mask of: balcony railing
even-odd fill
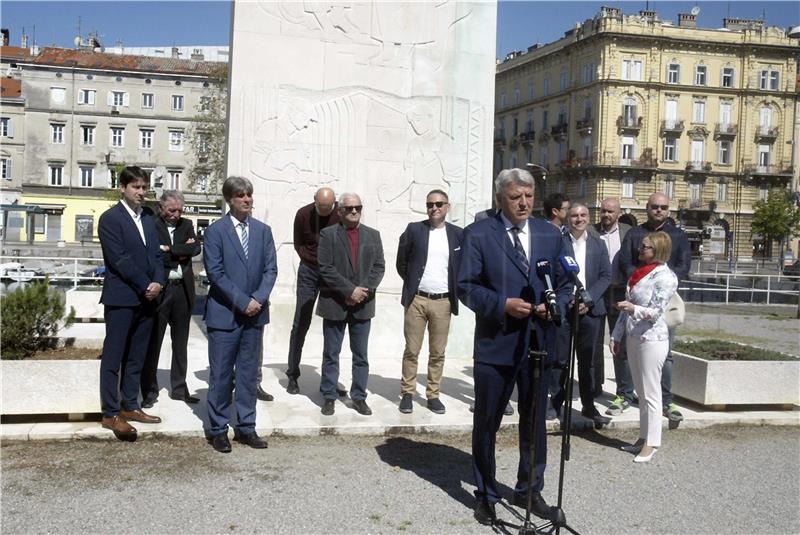
[[[588,132],[590,133],[593,127],[593,118],[584,118],[576,120],[576,131],[583,133]]]
[[[667,120],[662,120],[660,129],[661,135],[670,134],[675,134],[679,135],[683,132],[684,128],[684,121],[675,119],[665,119]]]
[[[528,144],[532,143],[535,139],[535,131],[531,130],[520,132],[519,136],[519,140],[524,144]]]
[[[562,139],[567,136],[568,130],[568,124],[566,123],[555,124],[551,129],[551,134],[554,138],[558,139]]]
[[[756,142],[761,141],[773,141],[777,138],[779,131],[779,127],[775,126],[767,126],[761,125],[757,127],[755,136]]]
[[[642,126],[643,122],[643,116],[633,117],[620,115],[618,118],[616,123],[619,131],[622,132],[633,132],[638,133]]]
[[[793,167],[786,162],[779,162],[781,163],[759,165],[750,163],[745,165],[746,172],[752,175],[786,175],[791,176],[793,173]]]
[[[707,161],[689,161],[686,166],[686,170],[690,172],[710,172],[713,167],[711,162]]]
[[[730,123],[717,123],[714,135],[714,139],[727,138],[734,138],[738,133],[738,125]]]
[[[602,154],[596,154],[587,158],[579,158],[567,161],[568,165],[562,165],[562,167],[592,167],[597,166],[620,167],[649,168],[655,168],[659,165],[657,159],[653,157],[651,149],[645,149],[640,157],[634,158],[625,158],[608,153]]]

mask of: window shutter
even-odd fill
[[[108,91],[107,94],[107,103],[109,106],[113,106],[113,93],[112,91]]]
[[[95,104],[96,93],[97,92],[93,90],[88,92],[88,104],[93,105]]]
[[[129,107],[130,103],[129,102],[129,94],[130,93],[126,92],[124,93],[123,94],[123,106],[125,107]]]
[[[7,125],[7,137],[13,137],[13,122],[12,118],[8,118]],[[10,163],[10,158],[9,161]]]

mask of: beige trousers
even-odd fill
[[[402,366],[401,394],[415,394],[418,365],[418,357],[422,346],[426,325],[428,329],[429,346],[428,369],[426,395],[428,399],[438,398],[439,396],[451,316],[451,306],[448,298],[434,300],[417,295],[405,311],[404,322],[405,347]]]

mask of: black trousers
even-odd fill
[[[170,372],[171,393],[172,397],[181,397],[189,393],[186,383],[187,367],[187,348],[191,315],[191,307],[186,290],[182,281],[176,284],[168,281],[164,291],[164,295],[158,309],[155,326],[153,330],[141,376],[141,389],[143,399],[154,399],[158,397],[159,391],[157,376],[159,357],[167,325],[170,327],[172,346],[172,356]]]

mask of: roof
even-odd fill
[[[200,75],[208,75],[215,71],[222,63],[212,62],[142,56],[110,54],[99,52],[49,47],[44,47],[31,63],[38,65],[47,65],[116,71],[132,71],[166,73]]]
[[[0,55],[3,60],[12,61],[26,60],[31,58],[32,56],[28,48],[24,48],[12,46],[0,46]]]
[[[21,89],[21,82],[20,80],[4,77],[0,79],[0,96],[3,98],[19,98],[22,92]]]

